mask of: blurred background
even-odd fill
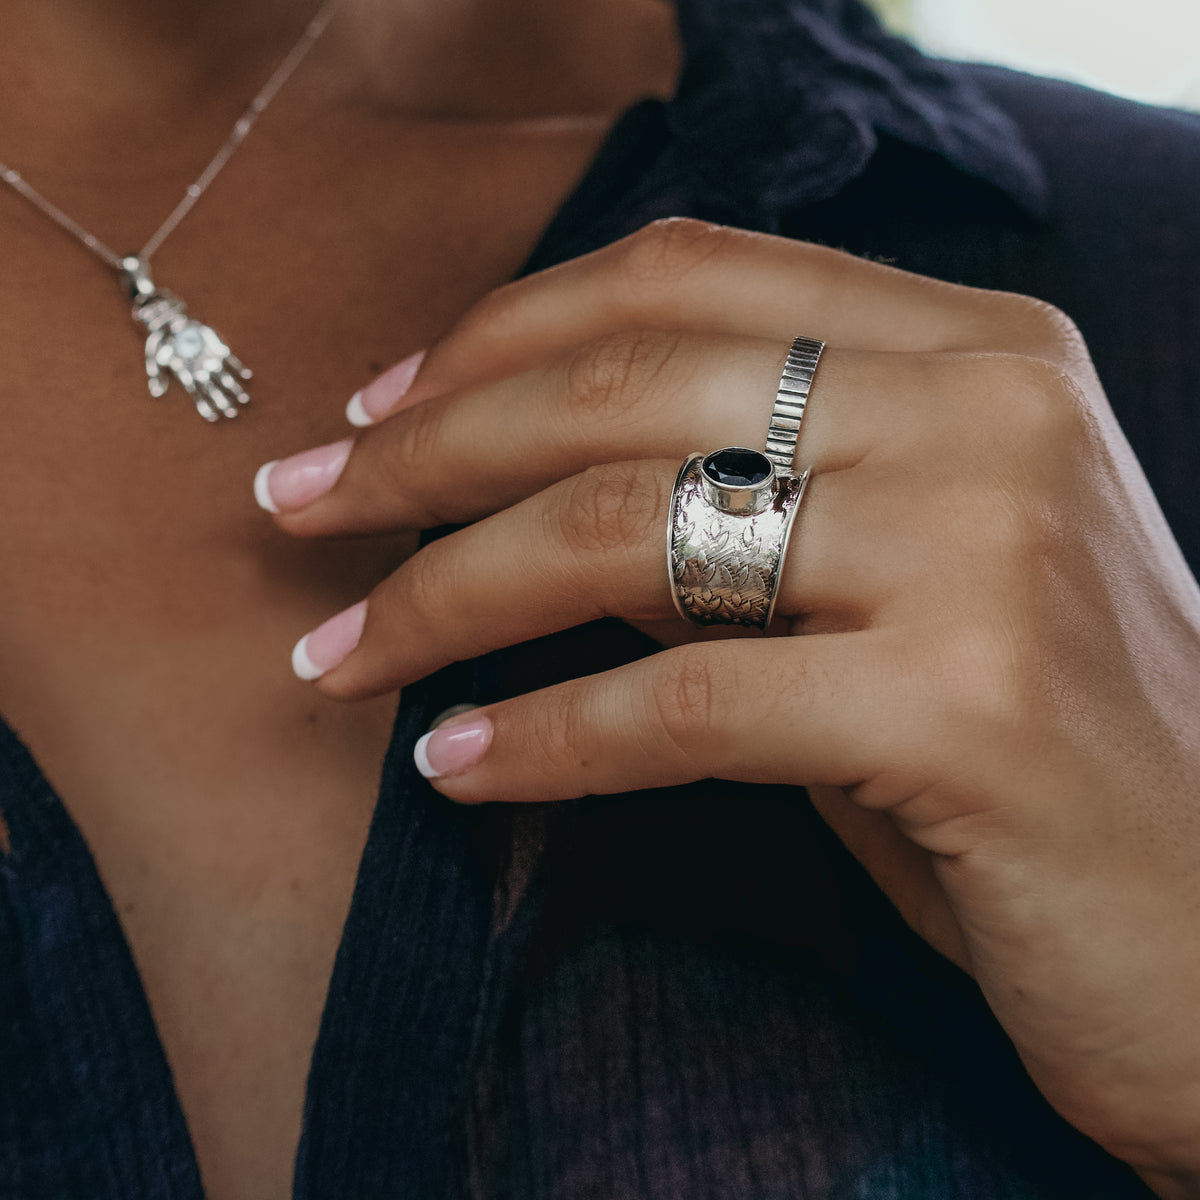
[[[1146,101],[1200,110],[1200,0],[873,0],[885,19],[933,54],[999,63],[1036,73],[1070,79]]]

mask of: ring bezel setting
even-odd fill
[[[774,612],[781,568],[795,516],[811,473],[779,474],[764,454],[741,447],[727,447],[709,454],[693,453],[681,465],[672,495],[667,543],[667,560],[674,604],[682,618],[698,626],[731,625],[767,630]]]
[[[709,503],[722,512],[742,516],[760,513],[771,504],[777,491],[775,470],[770,460],[761,452],[741,447],[728,447],[712,452],[703,458],[700,469],[704,494]]]
[[[700,626],[731,625],[768,630],[774,613],[783,564],[795,517],[811,475],[811,468],[797,473],[794,463],[798,434],[815,372],[824,349],[824,342],[801,336],[794,339],[784,364],[763,452],[735,446],[689,455],[680,467],[671,496],[667,536],[667,567],[674,605],[683,619]]]

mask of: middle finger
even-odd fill
[[[680,459],[688,453],[728,445],[762,447],[788,346],[769,340],[650,332],[610,335],[581,347],[567,358],[511,378],[424,401],[360,435],[334,486],[316,499],[300,488],[296,505],[289,502],[290,460],[272,466],[266,483],[285,529],[296,535],[321,536],[464,523],[494,513],[596,464],[663,457]],[[827,473],[856,464],[882,442],[913,435],[917,411],[936,402],[935,376],[942,356],[828,349],[818,368],[802,429],[800,458]]]

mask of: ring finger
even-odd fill
[[[370,594],[358,646],[338,663],[320,662],[321,633],[314,633],[304,655],[322,673],[321,689],[340,698],[359,698],[399,688],[445,665],[609,615],[642,622],[675,616],[665,562],[666,526],[676,462],[648,460],[593,467],[493,516],[436,541],[411,558]],[[869,625],[871,609],[887,594],[895,554],[870,531],[869,504],[850,496],[865,485],[860,477],[847,488],[842,475],[814,477],[781,573],[777,614],[792,619],[815,611],[837,617],[844,629]]]

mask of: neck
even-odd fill
[[[321,0],[0,0],[0,161],[18,170],[34,188],[90,227],[94,223],[123,245],[135,245],[155,214],[166,214],[178,201],[182,182],[196,178],[275,67],[298,41]],[[329,28],[253,136],[261,147],[269,137],[277,150],[334,138],[408,120],[449,120],[479,123],[582,117],[595,126],[647,95],[669,95],[676,81],[678,52],[673,7],[662,0],[341,0]],[[0,188],[0,225],[19,199]]]
[[[500,120],[550,116],[610,115],[647,96],[668,96],[673,92],[679,67],[673,4],[666,0],[428,0],[410,0],[403,17],[398,4],[360,2],[345,24],[357,41],[367,86],[388,108],[417,116],[471,120]]]
[[[317,5],[306,0],[173,0],[168,4],[139,0],[0,0],[0,26],[6,34],[0,45],[0,159],[38,179],[100,178],[116,156],[129,163],[149,162],[167,170],[196,160],[196,144],[208,145],[229,127],[275,66],[301,36]]]
[[[317,2],[288,0],[107,0],[0,0],[0,24],[6,32],[0,51],[0,77],[15,94],[19,80],[42,92],[51,84],[55,94],[115,109],[167,91],[192,95],[225,86],[247,74],[257,74],[274,53],[284,51],[290,39],[299,37]]]
[[[673,12],[668,0],[385,0],[341,0],[315,62],[336,73],[345,95],[371,96],[393,110],[428,116],[472,117],[558,114],[565,110],[598,112],[625,104],[641,93],[669,93],[676,70]],[[50,134],[45,123],[55,109],[75,113],[89,123],[127,115],[146,126],[148,115],[178,123],[213,106],[244,104],[298,38],[319,7],[319,0],[0,0],[0,136],[19,126]]]

